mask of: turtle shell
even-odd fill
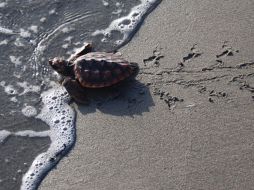
[[[119,55],[111,53],[99,52],[92,52],[84,55],[78,58],[74,63],[74,73],[76,78],[80,83],[83,87],[92,88],[101,88],[111,86],[129,77],[133,72],[133,71],[129,62],[125,60]]]

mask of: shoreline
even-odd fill
[[[139,63],[141,70],[136,82],[127,84],[127,90],[123,92],[121,97],[106,102],[99,106],[95,105],[84,107],[77,107],[77,137],[76,144],[67,157],[63,158],[55,170],[52,170],[41,184],[40,190],[55,189],[189,189],[249,189],[254,186],[253,173],[251,169],[253,155],[252,146],[254,142],[252,126],[254,118],[253,113],[253,86],[254,78],[253,49],[254,45],[253,41],[254,31],[250,23],[253,18],[250,0],[240,2],[235,0],[222,2],[218,0],[212,2],[199,0],[194,2],[178,1],[163,1],[145,20],[140,29],[130,42],[120,49],[126,59]]]

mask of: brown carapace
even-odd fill
[[[111,86],[127,78],[133,74],[134,70],[132,65],[118,55],[111,53],[97,52],[93,52],[82,56],[77,59],[74,64],[74,73],[76,77],[79,82],[83,87],[92,88],[99,88]]]
[[[116,84],[128,78],[137,74],[139,69],[138,65],[135,63],[131,63],[122,58],[121,55],[112,53],[100,52],[91,52],[92,49],[91,44],[86,43],[78,52],[71,56],[68,60],[64,60],[60,58],[56,58],[49,60],[49,63],[55,71],[56,71],[65,78],[62,84],[64,85],[66,89],[73,98],[78,102],[83,103],[85,98],[84,90],[81,89],[90,88],[102,88],[111,86]]]

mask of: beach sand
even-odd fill
[[[254,127],[254,31],[254,4],[252,0],[196,0],[192,1],[178,0],[164,0],[148,17],[138,32],[129,44],[120,49],[124,57],[133,62],[137,62],[141,68],[136,81],[130,81],[120,89],[121,96],[84,106],[76,107],[78,113],[77,120],[77,140],[75,146],[68,156],[61,160],[56,169],[52,170],[42,183],[40,190],[88,190],[137,189],[141,190],[209,189],[213,190],[232,189],[252,189],[254,185]]]

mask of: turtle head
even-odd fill
[[[72,65],[67,61],[62,58],[58,57],[56,57],[54,58],[49,60],[49,65],[58,73],[64,76],[70,76],[72,72]]]

